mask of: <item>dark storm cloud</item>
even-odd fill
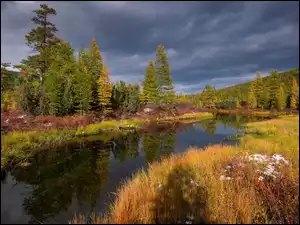
[[[164,44],[168,54],[175,85],[178,91],[191,92],[197,91],[208,83],[222,87],[251,80],[256,71],[262,71],[265,75],[273,69],[283,70],[298,67],[299,55],[299,2],[186,2],[46,2],[57,10],[57,16],[53,19],[59,30],[58,35],[71,43],[77,52],[80,47],[89,47],[91,38],[95,37],[111,71],[111,76],[113,81],[120,79],[131,82],[140,82],[143,78],[144,71],[149,58],[155,59],[155,49],[159,43]],[[29,49],[24,43],[24,35],[34,26],[30,20],[33,15],[32,10],[37,9],[40,2],[1,2],[1,62],[8,61],[16,64],[29,53]]]

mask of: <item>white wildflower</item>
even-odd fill
[[[231,180],[231,177],[227,177],[223,175],[221,177],[220,175],[220,180]]]
[[[257,179],[261,181],[265,179],[263,178],[265,177],[261,176]]]
[[[192,221],[186,221],[185,224],[192,224]]]
[[[280,161],[283,161],[287,166],[289,164],[288,160],[287,160],[282,156],[280,154],[276,154],[272,156],[272,159],[276,161],[275,162],[276,164],[280,164]]]

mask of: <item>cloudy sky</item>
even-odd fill
[[[95,37],[102,53],[106,60],[111,73],[112,81],[123,80],[130,82],[142,82],[146,65],[150,58],[155,59],[155,51],[158,44],[163,43],[168,53],[171,70],[176,90],[188,93],[197,92],[207,84],[212,84],[218,88],[245,82],[253,78],[256,71],[260,71],[265,75],[273,69],[281,71],[292,68],[299,67],[299,2],[187,2],[104,2],[97,2],[45,2],[57,10],[57,16],[51,18],[59,30],[58,36],[63,37],[65,41],[69,41],[76,52],[81,47],[89,47],[92,37]],[[32,51],[25,44],[24,35],[30,31],[34,26],[30,19],[35,15],[32,11],[38,8],[41,2],[9,2],[1,1],[1,62],[10,62],[16,65]]]

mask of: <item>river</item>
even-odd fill
[[[172,154],[176,154],[186,151],[189,146],[205,147],[210,144],[237,144],[237,142],[224,140],[229,136],[243,133],[243,124],[250,120],[258,120],[250,117],[216,115],[214,119],[178,126],[171,126],[167,129],[144,132],[133,131],[129,134],[108,139],[106,133],[105,140],[99,135],[95,137],[90,137],[88,141],[82,141],[43,151],[34,156],[26,167],[18,167],[1,172],[1,223],[67,223],[73,218],[74,214],[88,214],[92,212],[104,212],[108,209],[108,205],[113,199],[117,187],[125,180],[140,169],[147,168],[147,164]]]

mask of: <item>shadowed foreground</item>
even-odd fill
[[[210,146],[203,151],[193,148],[182,155],[175,155],[160,162],[153,163],[149,168],[148,172],[141,171],[135,175],[120,188],[115,201],[112,205],[110,214],[103,216],[92,215],[88,217],[82,216],[75,216],[72,223],[172,223],[299,223],[299,211],[298,207],[299,185],[299,117],[287,116],[279,119],[247,124],[246,135],[242,137],[240,146]]]

